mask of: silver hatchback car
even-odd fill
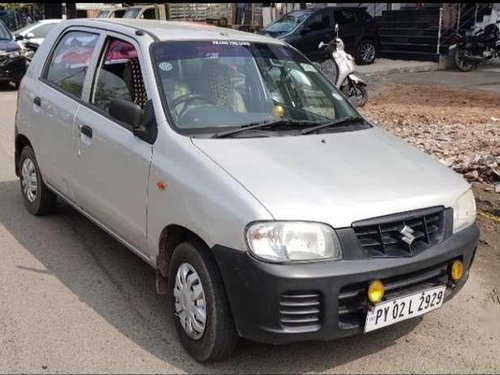
[[[263,36],[197,24],[124,19],[64,21],[55,26],[35,56],[20,87],[16,119],[15,164],[26,207],[35,216],[53,211],[57,195],[128,247],[157,271],[157,291],[168,296],[179,339],[196,361],[214,360],[232,352],[239,337],[270,343],[331,339],[359,333],[369,332],[437,309],[464,285],[475,254],[479,233],[475,220],[475,201],[469,185],[458,175],[420,151],[366,121],[304,55],[283,42]]]

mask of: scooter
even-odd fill
[[[368,94],[366,88],[366,82],[354,74],[356,65],[352,56],[345,51],[344,42],[339,38],[338,31],[339,27],[337,23],[335,26],[335,37],[328,43],[321,42],[318,47],[320,49],[326,48],[326,52],[329,57],[331,56],[330,64],[324,62],[321,70],[328,75],[333,82],[349,99],[355,106],[360,107],[364,106],[368,100]]]

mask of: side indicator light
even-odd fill
[[[167,185],[163,180],[159,180],[157,183],[157,185],[158,189],[163,191],[166,190],[167,186]]]

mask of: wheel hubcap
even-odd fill
[[[372,60],[375,56],[375,48],[373,44],[369,43],[365,43],[361,48],[361,57],[364,62],[368,62]]]
[[[174,288],[175,309],[175,313],[179,318],[181,325],[188,336],[196,340],[200,339],[203,335],[206,325],[206,300],[204,290],[199,276],[194,267],[188,263],[184,263],[179,266],[177,271]]]
[[[32,203],[36,200],[37,190],[37,178],[35,166],[33,162],[30,158],[26,158],[23,162],[21,169],[21,179],[22,189],[23,193],[29,202]]]

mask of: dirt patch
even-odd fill
[[[389,85],[372,97],[362,111],[365,116],[378,125],[390,131],[428,153],[446,165],[461,173],[470,181],[486,183],[485,189],[500,192],[500,95],[483,91],[475,91],[432,85],[405,85]]]

